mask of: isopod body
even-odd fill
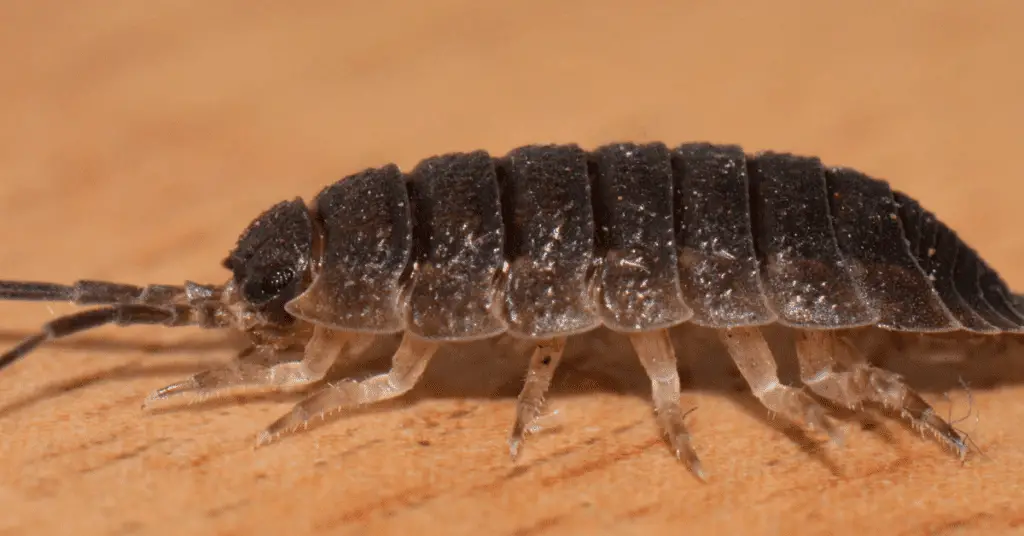
[[[5,367],[43,341],[107,323],[151,323],[237,329],[251,336],[252,351],[276,353],[297,346],[302,354],[295,360],[266,366],[240,358],[231,368],[206,371],[154,392],[148,400],[211,396],[238,386],[298,388],[320,381],[337,358],[359,354],[376,335],[402,334],[389,373],[323,387],[263,432],[263,443],[325,412],[397,397],[413,387],[440,346],[507,335],[531,341],[534,348],[509,441],[513,457],[537,417],[568,338],[603,327],[626,335],[650,378],[656,415],[674,450],[699,476],[703,472],[683,424],[677,358],[667,330],[688,322],[719,331],[725,348],[757,397],[768,409],[829,434],[838,433],[816,396],[855,410],[867,401],[896,410],[964,455],[966,448],[959,434],[895,374],[871,365],[835,335],[839,330],[869,326],[899,332],[997,334],[1024,330],[1024,302],[957,234],[906,194],[851,168],[826,166],[817,158],[774,152],[747,154],[739,146],[710,144],[617,143],[586,150],[572,144],[523,146],[497,158],[481,150],[426,158],[406,173],[393,164],[358,172],[324,188],[308,205],[300,198],[275,204],[251,223],[223,263],[233,274],[224,285],[135,286],[89,280],[70,285],[0,281],[0,299],[66,300],[104,306],[55,320],[0,359]],[[782,384],[760,328],[774,324],[792,328],[803,387]]]

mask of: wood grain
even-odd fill
[[[482,148],[499,153],[523,143],[573,141],[588,146],[615,140],[711,140],[819,155],[828,163],[855,166],[910,192],[960,232],[1016,287],[1024,287],[1024,242],[1018,229],[1024,184],[1019,180],[1024,121],[1023,4],[1009,1],[730,2],[471,2],[467,0],[279,3],[104,0],[90,3],[4,2],[0,79],[0,274],[3,278],[62,281],[94,277],[130,282],[221,281],[219,262],[249,219],[277,200],[312,195],[325,184],[367,166],[395,162],[404,167],[438,152]],[[295,396],[234,400],[161,412],[143,412],[138,405],[148,392],[231,356],[234,347],[216,334],[182,330],[106,328],[42,348],[0,376],[0,534],[515,534],[1004,534],[1024,532],[1024,391],[1020,351],[970,377],[989,378],[971,389],[977,419],[961,422],[987,454],[961,465],[941,449],[890,421],[873,431],[852,429],[843,448],[809,449],[769,424],[749,400],[724,388],[686,393],[700,408],[689,421],[712,482],[701,485],[672,459],[657,433],[635,361],[624,361],[603,376],[567,367],[555,405],[563,415],[558,429],[530,438],[522,462],[511,465],[504,442],[513,413],[514,391],[486,387],[523,371],[476,354],[438,370],[410,402],[337,420],[266,448],[253,449],[257,431],[289,408]],[[0,303],[0,339],[9,346],[69,306]],[[958,368],[938,366],[935,385],[955,387]],[[956,413],[966,412],[966,395],[956,388],[949,395]],[[616,388],[615,375],[632,378],[633,390]],[[943,410],[942,388],[927,394]]]

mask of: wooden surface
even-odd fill
[[[438,152],[483,148],[499,153],[521,143],[574,141],[587,146],[614,140],[716,141],[820,155],[828,163],[856,166],[910,192],[962,234],[1017,288],[1024,287],[1024,240],[1021,233],[1024,69],[1020,2],[633,2],[472,2],[468,1],[282,3],[278,2],[3,2],[0,38],[0,277],[66,282],[89,277],[131,282],[223,281],[219,262],[250,218],[279,199],[314,195],[323,185],[363,167],[395,162],[405,167]],[[479,353],[437,370],[409,402],[331,422],[266,448],[253,449],[256,433],[298,400],[293,396],[236,400],[160,412],[142,412],[139,404],[147,392],[230,357],[235,348],[217,335],[190,329],[107,328],[47,346],[0,374],[0,534],[657,534],[995,534],[1024,532],[1024,392],[1019,351],[982,370],[939,366],[929,398],[941,410],[977,415],[961,423],[987,455],[964,464],[891,420],[872,432],[850,427],[845,447],[808,448],[770,424],[746,394],[711,388],[685,394],[700,409],[688,419],[711,480],[701,485],[670,457],[655,427],[638,363],[628,358],[599,377],[569,366],[561,372],[558,427],[530,439],[519,465],[510,463],[504,440],[513,415],[515,389],[487,387],[516,379],[523,369],[497,365]],[[9,347],[53,316],[73,309],[65,304],[2,303],[2,342]],[[956,387],[958,374],[987,380],[972,386],[973,403]],[[615,375],[631,378],[636,390],[616,390]]]

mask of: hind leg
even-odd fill
[[[667,435],[677,458],[686,462],[693,473],[702,479],[706,479],[701,463],[690,442],[690,436],[684,424],[684,415],[680,406],[681,387],[676,356],[667,330],[662,329],[650,332],[630,333],[630,340],[636,353],[652,382],[652,399],[656,415],[662,430]]]
[[[329,413],[357,407],[398,397],[409,391],[418,383],[430,360],[440,346],[440,343],[421,339],[406,332],[399,347],[392,357],[392,368],[386,373],[375,375],[359,381],[348,379],[324,388],[296,405],[291,411],[274,422],[261,433],[258,440],[259,445],[267,444],[282,434],[306,425],[315,418],[324,416]]]
[[[828,419],[824,408],[801,388],[783,385],[777,375],[777,365],[766,340],[757,328],[736,328],[722,331],[722,339],[739,370],[749,385],[753,393],[768,410],[782,415],[813,430],[825,432],[835,441],[839,441],[839,431]]]
[[[166,386],[151,393],[144,402],[144,406],[174,398],[184,398],[194,401],[198,401],[223,395],[242,389],[263,388],[283,391],[303,387],[321,380],[344,349],[355,355],[366,349],[374,338],[368,335],[345,333],[317,327],[304,349],[303,358],[298,361],[291,361],[270,365],[263,363],[239,360],[226,367],[203,371],[185,380]]]
[[[907,386],[899,375],[870,365],[855,349],[848,346],[831,332],[821,331],[804,331],[796,335],[796,348],[802,382],[821,397],[849,409],[858,409],[866,402],[876,403],[898,412],[920,430],[927,430],[953,448],[961,458],[966,454],[967,447],[964,441],[951,425],[937,415],[933,408],[917,393]]]

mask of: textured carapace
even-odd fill
[[[746,154],[739,146],[694,143],[680,145],[620,143],[587,151],[575,145],[536,145],[517,148],[498,158],[480,150],[427,158],[406,173],[393,164],[353,174],[323,189],[308,206],[299,199],[278,203],[253,221],[223,263],[233,274],[224,286],[135,286],[89,281],[69,285],[0,281],[0,299],[65,300],[106,306],[55,320],[0,359],[3,367],[44,341],[107,323],[155,323],[237,329],[251,335],[255,351],[279,352],[298,347],[302,358],[270,366],[239,359],[232,367],[202,373],[152,393],[150,402],[181,396],[208,397],[234,387],[299,388],[321,380],[333,362],[359,354],[377,335],[403,335],[388,374],[326,386],[269,427],[259,439],[264,442],[325,412],[400,396],[414,386],[431,358],[442,345],[506,335],[532,341],[534,352],[509,441],[513,456],[537,417],[567,339],[602,327],[626,335],[651,379],[654,407],[676,454],[702,475],[682,419],[677,357],[667,330],[688,323],[719,330],[723,344],[755,394],[769,410],[834,436],[839,432],[816,399],[826,399],[854,409],[869,401],[893,409],[964,454],[967,449],[959,435],[896,375],[872,366],[838,335],[843,329],[869,326],[899,332],[995,334],[1024,331],[1024,303],[980,257],[934,215],[885,182],[845,167],[827,167],[817,158],[772,152]],[[773,357],[758,328],[775,324],[794,330],[803,388],[781,384]]]

